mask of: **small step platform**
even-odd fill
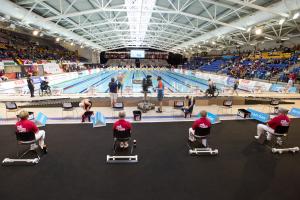
[[[107,155],[106,158],[106,162],[109,163],[138,163],[139,159],[138,160],[138,155],[134,154],[133,152],[136,147],[137,146],[133,145],[125,149],[120,147],[116,148],[115,153],[112,154],[114,155]]]
[[[291,148],[274,148],[270,149],[272,150],[272,153],[279,153],[280,154],[290,152],[295,153],[299,151],[299,147],[293,147]]]
[[[188,140],[189,154],[192,155],[218,155],[219,153],[218,149],[214,149],[209,147],[205,147],[200,143],[198,141],[194,142],[192,142]]]
[[[107,155],[107,160],[106,158],[107,163],[137,163],[138,161],[138,155],[126,156],[116,156],[118,155],[113,156]]]
[[[9,165],[34,165],[39,163],[40,159],[41,158],[27,159],[14,159],[6,158],[2,161],[2,165],[6,166]]]

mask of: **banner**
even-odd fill
[[[253,109],[249,109],[246,111],[248,111],[252,114],[250,115],[252,120],[253,119],[254,119],[261,122],[265,123],[269,121],[270,117],[270,115],[265,113],[260,112]]]
[[[280,84],[272,84],[271,89],[270,87],[270,91],[275,92],[286,92],[284,91],[288,88],[284,85]],[[288,91],[288,93],[295,93],[297,92],[297,88],[295,87],[290,87]]]
[[[48,119],[48,117],[42,113],[40,112],[39,112],[35,120],[35,122],[38,127],[45,126]]]
[[[97,127],[106,126],[106,120],[103,114],[99,112],[95,112],[97,113],[92,117],[93,127],[93,128]]]
[[[300,117],[300,108],[292,108],[290,112],[289,111],[289,115],[291,115],[295,117]]]
[[[55,74],[62,73],[62,69],[60,68],[59,64],[55,63],[45,63],[47,64],[43,64],[44,71],[48,74]]]
[[[207,117],[211,122],[212,124],[219,123],[220,123],[219,116],[209,112],[207,112]],[[198,117],[199,119],[201,117],[199,112]]]

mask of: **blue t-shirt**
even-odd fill
[[[117,90],[118,86],[116,82],[110,82],[109,85],[109,92],[112,93],[117,93]]]

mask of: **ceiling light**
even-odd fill
[[[9,28],[14,29],[16,28],[16,25],[15,24],[11,24],[10,23]]]
[[[31,33],[35,36],[37,36],[39,33],[39,31],[37,30],[35,30]]]
[[[60,40],[60,38],[58,36],[56,39],[56,42],[59,42]]]
[[[279,25],[281,25],[285,22],[285,18],[283,18],[279,20]]]
[[[252,27],[250,27],[245,31],[250,32],[252,28]]]
[[[263,29],[259,28],[255,30],[255,34],[257,35],[261,35],[262,34],[262,30]]]
[[[45,34],[42,33],[40,33],[40,37],[41,37]]]
[[[272,40],[274,39],[270,37],[268,37],[266,36],[265,39]]]
[[[212,44],[215,45],[217,43],[214,41],[212,41]]]
[[[284,37],[280,39],[283,41],[285,41],[291,39],[287,37]]]
[[[72,41],[70,45],[73,46],[74,46],[74,43]]]
[[[292,19],[294,20],[298,18],[300,14],[298,11],[297,13],[295,13]]]

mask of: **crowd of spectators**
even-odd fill
[[[229,63],[224,66],[222,66],[222,68],[221,72],[233,77],[251,79],[256,78],[269,80],[274,76],[280,72],[285,71],[286,71],[291,64],[289,60],[285,59],[278,59],[274,60],[272,59],[268,60],[264,59],[255,60],[253,61],[249,59],[245,59],[239,60],[239,59],[233,62],[231,60]]]
[[[59,45],[47,40],[41,39],[37,39],[33,37],[26,35],[13,32],[2,29],[0,29],[0,59],[26,60],[30,60],[34,62],[41,60],[48,60],[67,61],[76,62],[79,58],[76,52],[69,51]]]
[[[286,48],[281,48],[268,50],[258,51],[253,55],[249,54],[251,53],[236,55],[237,54],[200,58],[202,57],[196,57],[192,59],[189,63],[185,63],[185,67],[189,69],[212,72],[221,74],[225,74],[229,76],[237,78],[250,79],[258,78],[259,79],[271,80],[275,78],[277,81],[288,82],[289,79],[293,79],[294,82],[298,79],[300,70],[293,70],[293,66],[298,63],[298,59],[299,53],[295,50],[299,47],[292,48],[294,49]],[[288,58],[273,58],[272,56],[284,54],[287,53],[292,56]],[[270,55],[268,58],[263,58],[262,55],[264,53]]]

